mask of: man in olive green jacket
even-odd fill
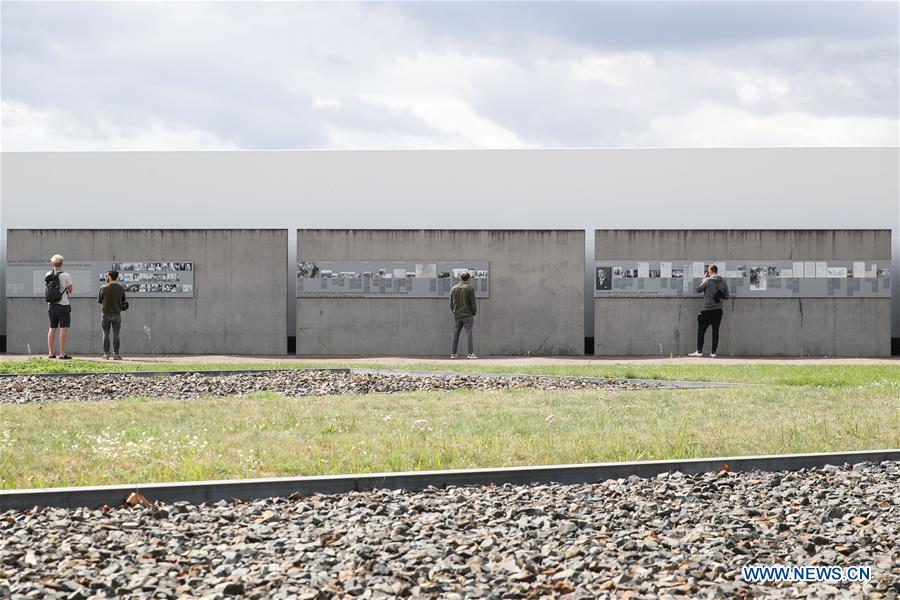
[[[110,345],[110,331],[112,331],[112,346],[115,360],[123,360],[119,352],[120,346],[121,312],[128,309],[124,287],[118,281],[118,271],[112,270],[106,274],[106,283],[100,289],[98,295],[98,301],[102,306],[101,326],[103,333],[103,359],[109,359]]]
[[[466,328],[468,340],[468,353],[467,358],[472,359],[478,358],[474,350],[474,337],[473,333],[474,319],[477,310],[476,305],[475,291],[469,284],[470,274],[464,271],[460,276],[460,282],[451,289],[450,298],[450,306],[455,321],[450,358],[456,360],[461,329]]]

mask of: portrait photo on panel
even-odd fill
[[[612,271],[612,267],[596,267],[596,277],[595,290],[611,290]]]

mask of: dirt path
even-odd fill
[[[806,365],[900,365],[900,357],[888,358],[797,358],[783,357],[761,358],[691,358],[687,357],[657,358],[626,357],[622,358],[587,357],[489,357],[477,359],[478,364],[497,366],[583,365],[610,365],[625,364],[648,365],[715,364],[742,365],[765,364]],[[126,362],[153,362],[177,364],[255,364],[301,362],[305,364],[376,364],[399,365],[422,364],[453,364],[466,361],[423,357],[313,357],[271,356],[197,355],[193,356],[165,356],[161,357],[143,356],[126,357]],[[23,355],[3,355],[0,360],[23,360],[31,357]],[[77,356],[86,360],[101,360],[99,356]]]

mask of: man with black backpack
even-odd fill
[[[109,359],[110,345],[110,332],[112,332],[112,340],[113,356],[115,360],[123,360],[119,352],[120,346],[121,312],[128,309],[124,287],[118,283],[118,271],[112,270],[106,274],[106,283],[99,289],[98,301],[102,306],[101,326],[103,333],[103,359]]]
[[[49,353],[48,358],[56,358],[55,349],[56,330],[60,329],[59,341],[60,359],[71,359],[66,351],[68,332],[71,322],[71,307],[69,297],[74,291],[74,284],[71,275],[62,271],[64,257],[57,254],[51,258],[53,269],[45,275],[45,299],[48,303],[48,313],[50,324],[48,335],[48,345]]]
[[[712,344],[710,357],[715,359],[719,340],[719,330],[723,314],[724,301],[730,297],[727,282],[718,273],[717,265],[710,264],[701,283],[697,286],[696,293],[704,293],[704,308],[698,315],[698,332],[697,351],[688,355],[694,357],[701,357],[703,352],[705,333],[708,327],[712,325]]]

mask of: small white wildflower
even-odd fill
[[[423,419],[417,419],[413,424],[413,428],[423,432],[427,431],[430,432],[434,430],[428,425],[427,420]]]

